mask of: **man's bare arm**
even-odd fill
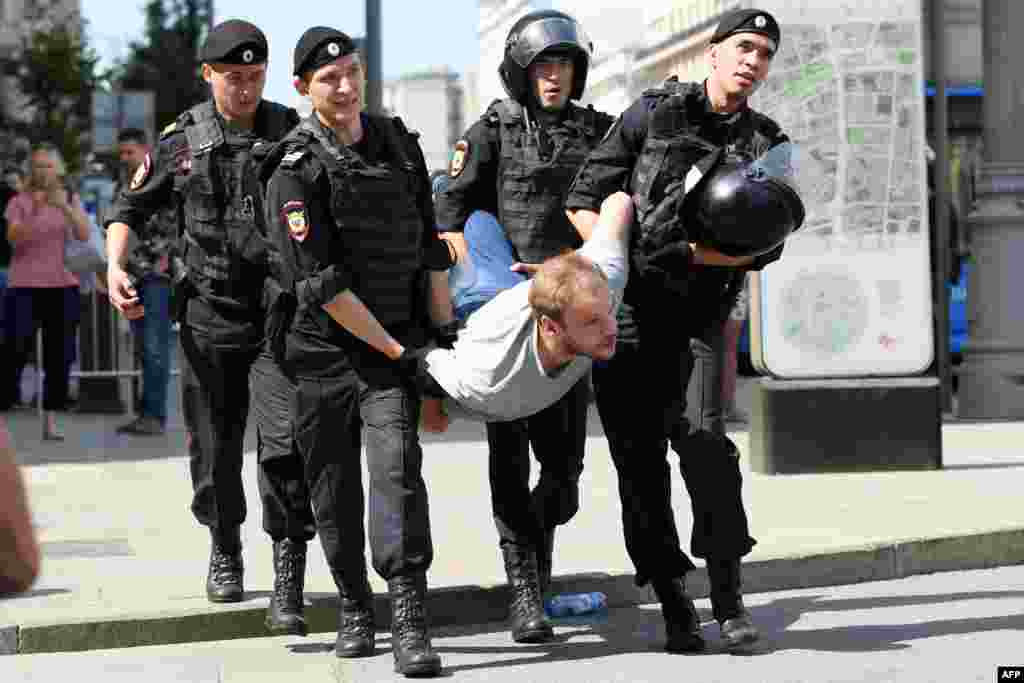
[[[38,575],[40,568],[40,554],[33,527],[24,485],[14,455],[5,423],[0,425],[0,597],[28,590]]]
[[[397,360],[405,349],[381,324],[355,293],[350,290],[345,290],[323,305],[323,309],[330,315],[333,320],[349,332],[392,360]]]
[[[452,322],[455,317],[448,281],[448,271],[429,271],[429,306],[430,320],[438,327]]]
[[[107,280],[108,295],[113,306],[128,319],[136,319],[143,315],[144,311],[135,288],[129,275],[125,272],[124,267],[128,255],[131,230],[130,226],[122,222],[112,222],[107,226],[106,235],[106,247],[108,263]]]
[[[600,215],[598,212],[585,209],[571,209],[566,211],[567,216],[580,235],[583,241],[587,241],[591,238]]]

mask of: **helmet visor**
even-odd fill
[[[511,36],[508,48],[508,54],[521,68],[526,69],[540,53],[547,49],[561,45],[573,46],[583,51],[589,59],[594,48],[589,37],[578,23],[570,19],[559,17],[549,17],[531,23],[519,31],[517,35]]]

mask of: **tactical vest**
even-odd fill
[[[535,263],[581,245],[581,238],[565,214],[564,202],[569,188],[578,170],[590,152],[600,142],[613,120],[590,107],[585,109],[569,104],[569,114],[561,124],[540,128],[534,123],[527,127],[522,106],[511,99],[493,102],[483,117],[490,125],[499,127],[501,155],[499,204],[500,220],[519,260]]]
[[[703,83],[668,81],[661,88],[645,92],[643,96],[656,99],[656,104],[651,113],[644,146],[633,171],[630,186],[637,208],[637,219],[640,229],[633,237],[633,246],[643,249],[646,244],[661,245],[673,240],[686,239],[686,234],[673,235],[670,239],[655,233],[666,228],[649,220],[653,210],[666,195],[666,190],[684,181],[692,167],[712,154],[722,152],[757,157],[770,147],[772,140],[757,127],[757,121],[751,112],[743,111],[727,119],[707,116]],[[686,296],[690,302],[700,303],[701,314],[687,316],[699,326],[707,324],[717,317],[723,318],[742,287],[744,272],[739,269],[701,266],[679,274],[667,286],[678,296]]]
[[[284,146],[288,149],[308,149],[326,170],[330,186],[330,211],[342,247],[336,252],[345,259],[343,265],[352,277],[352,289],[385,327],[413,322],[419,314],[416,304],[422,270],[422,243],[424,224],[417,200],[421,189],[420,176],[426,174],[426,170],[414,162],[415,154],[409,146],[415,143],[412,135],[398,118],[369,117],[372,131],[380,133],[391,153],[387,162],[371,166],[359,155],[344,145],[338,145],[328,140],[318,125],[308,118],[290,135]]]
[[[183,199],[182,215],[183,219],[184,261],[189,281],[199,294],[251,311],[260,309],[264,279],[267,275],[266,250],[261,223],[263,219],[262,195],[251,156],[253,148],[267,141],[277,141],[292,127],[288,108],[269,102],[262,102],[260,115],[265,117],[264,139],[234,131],[223,126],[211,100],[194,107],[179,117],[176,128],[184,130],[191,167],[188,174],[177,176],[178,190]]]

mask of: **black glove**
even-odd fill
[[[433,338],[439,348],[452,349],[458,337],[458,333],[463,327],[462,322],[457,319],[434,328],[433,333]]]
[[[425,356],[436,347],[432,346],[420,347],[405,347],[400,357],[395,361],[399,367],[399,371],[410,384],[415,392],[420,395],[436,396],[439,392],[442,397],[444,393],[428,373]]]

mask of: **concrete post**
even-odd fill
[[[381,5],[380,0],[366,0],[365,4],[366,28],[365,38],[367,69],[366,100],[365,107],[367,112],[377,114],[381,113],[382,103],[382,63],[381,30]]]
[[[1014,285],[1024,265],[1024,137],[1019,128],[1024,112],[1024,74],[1019,68],[1024,52],[1020,46],[1019,27],[1024,25],[1024,4],[1018,0],[985,0],[983,6],[984,104],[984,160],[978,177],[976,210],[969,216],[972,236],[972,253],[975,263],[968,288],[968,339],[964,346],[958,414],[964,418],[1024,419],[1024,298]]]

